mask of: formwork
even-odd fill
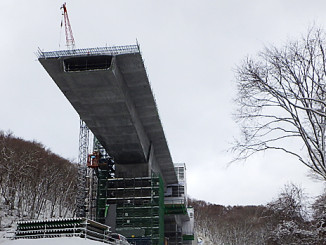
[[[110,179],[105,171],[99,171],[98,198],[97,220],[102,223],[105,223],[105,219],[108,211],[107,207],[112,204],[116,205],[116,232],[126,236],[128,240],[133,244],[142,245],[160,245],[164,243],[164,187],[162,179],[159,175],[154,174],[150,177],[130,178],[116,178]]]

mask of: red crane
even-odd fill
[[[66,45],[68,49],[75,49],[75,41],[73,35],[72,29],[70,23],[66,6],[66,3],[65,3],[59,8],[63,10],[62,16],[63,15],[65,26],[65,27]],[[61,27],[63,25],[62,21],[61,23]]]

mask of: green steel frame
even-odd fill
[[[187,213],[187,208],[185,204],[165,204],[165,214],[169,215],[170,214],[181,214],[186,215]]]
[[[186,241],[190,240],[194,240],[194,235],[183,235],[183,240]]]
[[[164,187],[162,178],[158,175],[153,173],[151,177],[129,178],[109,178],[107,172],[99,170],[98,180],[97,217],[97,222],[105,223],[105,219],[107,212],[106,206],[112,204],[116,204],[116,231],[126,236],[128,240],[144,238],[146,239],[151,238],[151,245],[160,245],[164,243]]]

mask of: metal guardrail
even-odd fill
[[[11,239],[32,239],[51,238],[72,237],[78,237],[92,240],[96,241],[101,242],[112,245],[118,245],[123,244],[118,240],[113,238],[109,238],[110,240],[105,239],[101,239],[90,235],[86,235],[82,232],[71,232],[73,233],[55,234],[39,234],[31,235],[31,234],[18,237],[14,237]]]
[[[128,45],[124,46],[117,46],[107,47],[87,48],[83,49],[65,50],[54,51],[44,52],[39,48],[38,49],[36,53],[36,54],[39,59],[42,58],[46,59],[49,58],[56,58],[65,57],[76,56],[97,55],[114,55],[125,54],[136,53],[140,53],[140,50],[138,45]]]
[[[21,234],[17,236],[10,238],[14,240],[19,239],[32,239],[51,238],[72,237],[78,237],[92,240],[112,245],[123,245],[127,244],[127,243],[111,237],[109,234],[105,235],[101,234],[103,238],[99,238],[98,235],[101,235],[100,234],[92,231],[90,231],[85,228],[79,229],[81,228],[78,228],[74,229],[69,229],[70,233],[51,233],[51,231],[37,232],[37,234],[32,234],[30,233],[25,235]]]
[[[74,231],[70,230],[70,233],[44,233],[20,235],[20,236],[13,237],[13,239],[31,239],[50,238],[69,237],[78,237],[97,241],[102,242],[108,244],[116,245],[120,242],[115,240],[117,239],[106,237],[108,236],[103,236],[103,238],[100,238],[96,236],[93,236],[90,232],[85,229],[76,229],[76,231]]]
[[[186,197],[165,197],[164,202],[165,205],[186,205]]]

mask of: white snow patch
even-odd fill
[[[99,245],[104,243],[100,242],[99,242],[83,238],[73,237],[64,237],[60,238],[52,238],[32,239],[27,239],[11,240],[5,239],[7,240],[1,240],[0,238],[0,244],[3,245],[45,245],[43,244],[50,245]]]
[[[196,233],[198,234],[197,239],[197,244],[200,245],[216,245],[218,244],[214,244],[210,239],[206,237],[202,234],[200,232]]]

